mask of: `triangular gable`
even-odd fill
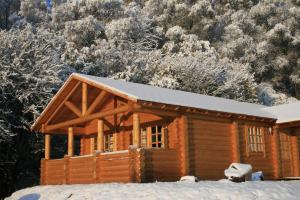
[[[97,98],[104,101],[107,98],[104,96],[112,95],[134,102],[138,101],[134,97],[130,96],[104,84],[94,82],[83,77],[78,74],[73,73],[66,81],[57,93],[51,100],[44,110],[32,126],[32,130],[39,131],[42,129],[42,125],[50,121],[51,118],[51,123],[58,123],[62,121],[69,120],[79,117],[82,111],[81,106],[82,102],[81,95],[82,87],[82,83],[87,83],[88,97],[87,103],[90,107]],[[99,105],[94,105],[96,111]],[[105,95],[102,91],[106,91]]]

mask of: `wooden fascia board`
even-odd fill
[[[218,111],[208,110],[196,108],[180,106],[154,102],[146,101],[142,100],[138,100],[136,104],[150,109],[159,109],[169,111],[175,111],[181,114],[192,114],[210,116],[215,117],[228,118],[234,120],[243,120],[256,121],[268,123],[273,124],[275,123],[276,119],[254,116],[242,114],[224,112]]]
[[[298,121],[294,121],[282,123],[277,123],[277,126],[280,128],[287,128],[300,127],[300,120],[296,120]]]

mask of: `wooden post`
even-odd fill
[[[300,174],[299,169],[300,169],[299,166],[299,149],[298,140],[297,136],[291,136],[292,158],[293,165],[292,163],[293,169],[293,176],[295,177],[299,177]]]
[[[141,134],[140,131],[141,133],[140,122],[140,117],[138,113],[133,113],[133,145],[138,148],[140,148],[140,138]]]
[[[71,157],[73,156],[74,150],[73,148],[74,138],[73,128],[71,127],[69,127],[68,130],[68,156]]]
[[[240,146],[239,141],[240,143],[239,136],[239,130],[238,123],[237,121],[233,121],[232,126],[232,146],[233,158],[233,162],[239,163],[241,162],[240,157]]]
[[[51,144],[51,138],[50,134],[45,134],[45,158],[46,160],[50,159],[50,152],[51,146],[50,148]]]
[[[41,161],[40,177],[40,183],[41,185],[45,185],[46,183],[46,160],[42,158]]]
[[[181,118],[180,129],[181,130],[180,137],[180,149],[181,165],[181,174],[182,176],[189,175],[190,171],[189,154],[189,145],[188,126],[188,120],[187,116],[183,115]]]
[[[94,135],[91,135],[90,138],[90,154],[93,154],[95,151],[95,139]]]
[[[271,129],[273,129],[272,142],[271,141],[272,147],[272,156],[274,172],[274,178],[277,179],[281,177],[282,176],[281,163],[280,148],[279,131],[277,126],[275,126]]]
[[[113,151],[117,151],[118,150],[118,146],[117,141],[118,143],[117,137],[117,133],[113,133],[113,142],[114,140],[113,147]]]
[[[151,127],[147,127],[146,132],[147,130],[147,148],[151,148],[152,146],[152,132]]]
[[[82,83],[82,115],[84,116],[86,114],[87,110],[87,85],[86,83]]]
[[[103,120],[98,120],[98,126],[97,124],[98,128],[97,141],[97,150],[101,152],[105,151],[104,150],[104,140],[103,142],[104,138],[104,124]]]

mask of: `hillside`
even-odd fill
[[[39,161],[43,154],[43,137],[30,131],[30,126],[69,75],[76,72],[148,84],[250,102],[273,105],[295,101],[300,98],[300,0],[120,0],[49,0],[45,1],[27,0],[0,0],[0,178],[0,198],[18,189],[38,184],[39,180]],[[66,146],[64,138],[52,140],[55,146]],[[62,147],[54,150],[54,155],[63,155],[66,150]]]
[[[50,200],[54,199],[58,200],[71,199],[69,200],[95,199],[108,200],[112,199],[116,200],[127,199],[143,199],[147,200],[154,199],[183,199],[187,200],[192,199],[219,200],[229,199],[233,200],[238,199],[250,200],[254,199],[267,200],[271,199],[274,200],[295,200],[299,199],[300,193],[299,189],[300,185],[300,181],[280,182],[256,182],[234,183],[224,180],[216,182],[208,181],[201,181],[197,183],[189,182],[163,183],[161,182],[145,184],[116,184],[118,183],[106,184],[78,185],[48,186],[38,186],[15,192],[8,200],[38,200],[36,199]]]

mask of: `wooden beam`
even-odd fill
[[[105,151],[104,150],[104,124],[103,120],[98,120],[98,125],[97,123],[98,128],[97,141],[97,150],[101,152]]]
[[[44,133],[47,133],[52,135],[56,134],[57,135],[66,135],[67,131],[68,133],[68,128],[59,128],[61,129],[57,129],[49,131],[45,131]],[[86,129],[83,127],[73,127],[73,131],[74,135],[86,135]]]
[[[57,113],[64,104],[74,92],[78,87],[79,87],[80,83],[79,81],[72,89],[65,98],[62,102],[55,110],[48,119],[45,124],[49,124],[49,123],[52,119]]]
[[[65,104],[69,109],[79,117],[83,116],[82,115],[81,111],[71,102],[70,101],[66,101]]]
[[[88,92],[87,89],[87,83],[83,82],[82,85],[82,115],[84,116],[86,114],[87,108],[87,95],[88,97],[87,92]]]
[[[94,112],[94,111],[97,106],[101,106],[105,101],[109,95],[109,93],[105,91],[104,91],[100,92],[100,93],[89,107],[86,113],[86,115],[88,115]]]
[[[45,158],[46,160],[50,159],[51,142],[51,138],[50,134],[45,134]]]
[[[73,156],[74,152],[73,146],[74,142],[74,138],[73,129],[71,126],[69,129],[68,127],[68,156],[71,157]]]
[[[71,126],[78,124],[84,123],[90,121],[94,119],[102,118],[107,116],[116,114],[128,111],[128,105],[127,105],[115,109],[101,112],[96,113],[86,116],[81,117],[76,119],[74,119],[56,124],[46,126],[46,131],[49,131],[65,127]]]
[[[138,148],[140,148],[140,137],[141,133],[140,122],[140,117],[138,113],[133,113],[133,145]]]

